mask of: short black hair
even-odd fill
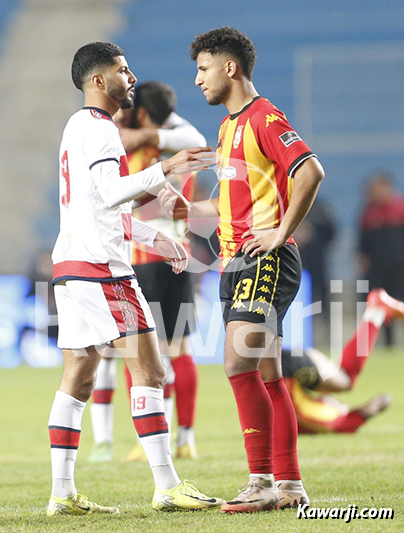
[[[169,115],[175,110],[177,101],[176,95],[173,89],[170,85],[156,81],[148,81],[140,84],[136,85],[133,111],[135,116],[138,109],[141,107],[145,108],[149,115],[151,120],[154,124],[161,125],[165,122]]]
[[[212,30],[204,34],[197,35],[190,48],[191,57],[194,62],[201,52],[208,52],[214,55],[227,54],[234,56],[240,63],[243,72],[247,79],[251,82],[257,54],[254,44],[245,34],[234,28],[230,27],[224,27]]]
[[[88,75],[92,73],[96,69],[102,69],[106,67],[111,66],[115,63],[115,57],[125,55],[123,49],[117,45],[109,42],[102,42],[100,41],[87,44],[80,48],[75,54],[71,69],[73,83],[78,89],[83,91],[83,85]]]

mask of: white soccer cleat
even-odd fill
[[[279,507],[280,499],[278,490],[273,482],[274,481],[256,477],[258,478],[251,478],[247,485],[239,489],[239,495],[232,500],[224,503],[221,507],[221,511],[224,513],[246,513],[266,511],[277,510]]]
[[[280,502],[279,509],[298,508],[299,505],[303,505],[310,506],[310,500],[301,482],[302,481],[277,481],[276,486],[279,491],[280,498]]]

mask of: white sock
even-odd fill
[[[178,425],[177,443],[177,447],[182,446],[186,444],[188,444],[191,446],[195,446],[195,440],[194,429],[193,427],[179,426]]]
[[[258,474],[253,473],[255,474],[250,474],[250,480],[253,480],[257,478],[266,480],[267,481],[271,481],[274,488],[275,486],[275,479],[273,474],[266,474],[256,473]]]
[[[113,421],[114,407],[111,401],[113,392],[116,390],[116,360],[102,358],[98,368],[95,388],[93,396],[93,402],[90,408],[94,440],[96,444],[103,442],[113,442]]]
[[[155,483],[160,489],[167,490],[179,485],[180,480],[175,470],[172,460],[170,446],[170,437],[164,411],[163,390],[144,386],[135,386],[131,388],[131,399],[132,415],[135,427],[138,434],[139,440],[145,451],[150,466],[152,470]]]
[[[304,490],[302,480],[278,480],[280,481],[276,481],[276,486],[278,489],[281,488],[286,488],[289,490]],[[287,486],[283,487],[280,486],[284,484]]]
[[[78,442],[80,437],[82,416],[86,403],[78,400],[71,396],[60,391],[56,391],[55,398],[51,410],[48,424],[51,437],[52,492],[52,495],[61,498],[65,498],[77,493],[74,481],[74,469],[78,451]]]

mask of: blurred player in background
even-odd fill
[[[371,176],[366,183],[365,197],[366,203],[361,215],[359,238],[358,262],[362,279],[369,279],[369,289],[383,288],[396,299],[404,300],[404,286],[402,273],[404,268],[404,195],[395,188],[393,177],[386,172],[381,172]],[[394,329],[388,325],[384,325],[385,343],[389,346],[394,345]]]
[[[226,324],[225,369],[235,396],[250,470],[249,482],[232,501],[223,504],[222,512],[254,512],[307,504],[309,500],[301,479],[297,455],[297,422],[292,402],[282,376],[281,361],[282,320],[298,290],[301,274],[301,262],[292,235],[311,207],[324,173],[315,156],[290,125],[283,113],[257,92],[251,80],[257,53],[252,41],[236,29],[224,27],[198,36],[191,45],[191,58],[197,61],[198,72],[195,80],[210,105],[225,104],[230,114],[222,121],[216,151],[220,198],[191,203],[170,187],[158,194],[166,213],[178,218],[220,215],[218,233],[222,259],[221,299],[224,306],[224,320]]]
[[[354,335],[344,347],[340,364],[338,367],[323,353],[313,349],[305,350],[303,356],[294,356],[290,350],[282,350],[282,364],[285,381],[294,404],[300,433],[353,433],[369,419],[390,406],[391,400],[389,394],[382,394],[374,398],[361,407],[351,408],[341,403],[332,396],[333,393],[351,390],[371,353],[383,324],[395,319],[404,319],[404,303],[393,298],[382,289],[375,289],[368,294],[366,310]],[[329,378],[322,379],[323,371]]]
[[[143,292],[152,309],[159,339],[160,351],[163,355],[163,362],[168,372],[167,382],[164,391],[166,421],[171,425],[173,399],[170,394],[175,390],[178,425],[176,458],[193,458],[197,456],[194,435],[194,425],[197,389],[197,369],[191,354],[189,335],[195,330],[194,317],[183,304],[193,304],[193,290],[190,272],[183,271],[179,276],[173,274],[164,257],[158,255],[154,249],[136,242],[133,247],[132,263]],[[120,110],[115,117],[127,155],[130,174],[139,172],[158,160],[164,159],[182,149],[192,146],[206,146],[206,140],[190,123],[176,114],[176,94],[170,86],[156,81],[149,81],[136,86],[134,107],[129,110]],[[112,460],[113,424],[113,409],[112,398],[116,385],[116,361],[112,359],[101,359],[91,409],[95,445],[89,459],[92,463]],[[132,215],[145,221],[186,245],[183,238],[187,228],[183,221],[178,221],[174,224],[162,214],[159,202],[152,195],[144,195],[136,201]],[[188,200],[192,200],[194,185],[194,174],[177,175],[176,183]],[[147,461],[143,447],[139,443],[128,455],[127,461]],[[125,367],[129,392],[131,387],[130,371]]]
[[[60,231],[53,252],[55,295],[59,321],[58,345],[63,349],[64,362],[62,380],[54,400],[49,419],[52,472],[52,492],[46,513],[52,517],[62,514],[119,513],[117,508],[99,506],[76,492],[74,471],[78,450],[83,412],[87,401],[92,393],[101,352],[111,350],[124,359],[132,376],[131,408],[134,425],[145,450],[154,477],[155,487],[152,505],[156,509],[197,509],[217,506],[224,501],[206,497],[188,482],[180,482],[171,458],[169,430],[164,414],[163,391],[166,371],[161,361],[153,316],[134,275],[130,260],[133,240],[156,247],[158,253],[171,258],[173,271],[179,273],[187,267],[187,254],[182,245],[154,228],[132,217],[132,201],[146,192],[152,192],[166,182],[166,175],[185,166],[187,170],[207,168],[202,148],[186,150],[137,174],[129,175],[126,155],[112,117],[119,108],[132,108],[136,78],[129,68],[121,48],[111,43],[97,42],[83,46],[75,53],[72,66],[72,76],[75,86],[83,92],[85,97],[84,107],[70,118],[63,134],[60,151]]]

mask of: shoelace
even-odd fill
[[[192,493],[195,495],[202,495],[203,497],[207,497],[197,489],[197,488],[192,484],[196,482],[193,480],[185,480],[181,482],[185,490],[189,491],[192,495]]]
[[[252,492],[256,489],[265,489],[266,488],[257,481],[250,481],[249,483],[243,486],[238,488],[238,490],[239,494],[244,493],[247,495]]]

